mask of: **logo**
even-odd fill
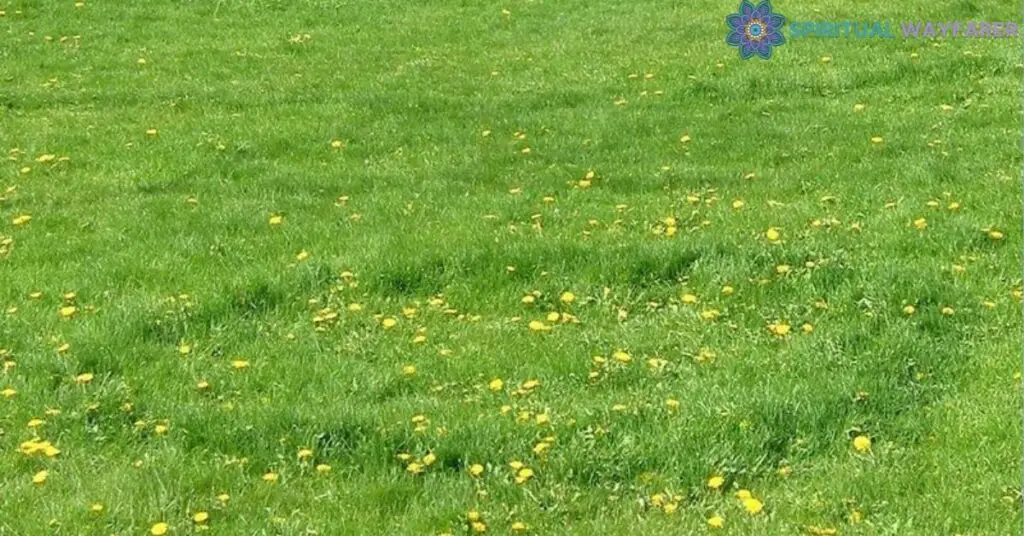
[[[769,0],[763,0],[756,6],[748,0],[743,0],[737,13],[728,15],[725,20],[729,31],[726,38],[726,44],[738,48],[742,59],[749,59],[756,55],[765,60],[770,59],[773,47],[780,46],[786,43],[782,30],[786,22],[786,18],[780,14],[774,13]]]

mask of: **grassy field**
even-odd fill
[[[725,17],[737,6],[715,2],[534,0],[133,2],[0,0],[0,146],[8,152],[0,183],[0,535],[221,534],[254,535],[625,534],[1000,535],[1020,532],[1021,332],[1020,41],[799,39],[778,49],[771,61],[744,61],[725,42]],[[1019,20],[1019,6],[1001,2],[780,2],[775,7],[791,19]]]

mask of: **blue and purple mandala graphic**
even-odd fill
[[[785,40],[782,29],[786,22],[786,18],[780,14],[772,12],[772,8],[769,0],[763,0],[756,6],[748,0],[743,0],[737,13],[726,16],[726,22],[729,32],[726,38],[727,44],[738,48],[742,59],[749,59],[756,55],[766,60],[771,58],[772,48],[784,44]]]

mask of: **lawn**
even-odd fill
[[[716,2],[534,0],[125,2],[0,0],[0,236],[0,535],[394,535],[539,534],[560,535],[987,535],[1019,533],[1021,522],[1021,52],[1015,39],[798,39],[776,49],[772,60],[742,60],[725,42],[725,17],[738,6]],[[779,2],[774,6],[792,20],[1019,20],[1019,6],[1001,2]]]

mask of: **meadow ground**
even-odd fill
[[[781,47],[771,61],[742,61],[724,42],[724,17],[736,6],[707,1],[322,1],[100,2],[0,0],[0,145],[10,152],[0,172],[0,535],[285,534],[648,534],[1013,534],[1020,529],[1020,105],[1021,55],[1018,40],[800,40]],[[814,2],[775,6],[792,19],[1019,20],[1018,6],[1000,2]]]

